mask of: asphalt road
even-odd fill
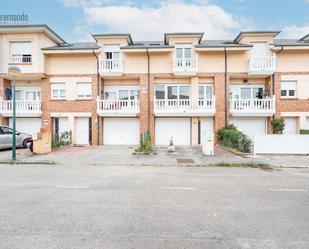
[[[134,248],[150,249],[155,248],[183,248],[202,249],[231,248],[265,248],[296,249],[309,248],[309,170],[299,169],[268,172],[259,169],[174,167],[137,167],[67,166],[50,166],[28,165],[8,166],[0,165],[0,249],[59,249],[81,248],[85,249]]]

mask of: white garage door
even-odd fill
[[[75,120],[75,126],[76,124],[75,131],[75,135],[76,139],[75,143],[79,145],[85,145],[89,144],[89,118],[87,117],[77,117]]]
[[[283,134],[296,134],[296,129],[297,127],[296,122],[296,118],[294,117],[283,117],[285,121],[285,127],[283,131]]]
[[[41,123],[41,118],[16,118],[16,129],[17,131],[29,134],[35,139],[37,138],[37,133],[41,132],[40,131]],[[13,123],[11,117],[9,120],[9,125],[11,128]]]
[[[213,127],[213,119],[212,117],[208,117],[206,118],[201,118],[200,121],[200,136],[201,136],[200,140],[201,144],[204,144],[206,138],[208,133],[212,133],[214,132]]]
[[[266,118],[232,118],[230,121],[230,123],[234,124],[237,128],[237,129],[246,134],[250,136],[254,135],[255,134],[266,134]]]
[[[140,136],[139,119],[137,118],[104,118],[103,125],[103,141],[105,145],[134,145],[139,144]]]
[[[174,145],[190,145],[190,126],[191,128],[190,122],[190,118],[156,118],[155,123],[155,144],[158,145],[169,145],[169,142],[172,137],[173,140]]]

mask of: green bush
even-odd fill
[[[305,129],[300,129],[300,134],[309,134],[309,130]]]
[[[134,151],[134,152],[138,152],[151,153],[153,150],[152,141],[151,136],[147,133],[142,133],[140,139],[140,143],[139,147],[137,147]]]
[[[218,139],[221,143],[224,146],[233,148],[242,152],[250,152],[252,142],[248,137],[248,136],[241,132],[237,130],[235,126],[233,125],[228,125],[224,127],[220,129],[219,129],[217,133]]]
[[[282,134],[285,127],[285,120],[282,118],[273,118],[271,122],[273,130],[273,134]]]

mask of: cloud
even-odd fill
[[[309,25],[298,26],[296,25],[289,25],[291,26],[287,26],[282,29],[282,34],[281,36],[285,38],[291,38],[298,39],[306,35],[307,34],[309,34]]]
[[[153,39],[158,39],[162,40],[164,32],[205,32],[206,39],[222,39],[234,37],[241,29],[253,29],[253,22],[249,19],[233,15],[217,5],[211,4],[207,1],[202,1],[198,0],[190,3],[181,0],[175,1],[157,1],[156,6],[152,5],[146,5],[138,6],[133,4],[121,5],[115,1],[89,0],[59,0],[65,7],[75,7],[80,6],[83,10],[83,24],[86,29],[96,29],[100,28],[103,32],[120,32],[131,33],[136,40]]]

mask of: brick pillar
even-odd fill
[[[194,146],[198,145],[198,117],[192,117],[191,120],[191,145]],[[192,77],[191,80],[191,85],[190,83],[191,89],[191,99],[196,100],[198,100],[198,92],[199,78],[197,77]]]
[[[152,138],[153,143],[154,141],[154,135],[155,137],[154,130],[154,80],[154,76],[150,74],[150,89],[148,89],[148,74],[144,74],[140,76],[140,132],[144,134],[147,130],[148,124],[148,90],[150,90],[150,134]]]
[[[53,124],[52,123],[52,119],[50,115],[50,97],[51,99],[50,93],[50,89],[49,78],[45,78],[47,79],[42,80],[41,85],[41,92],[42,106],[42,110],[41,127],[42,127],[47,131],[45,132],[50,132],[53,136],[52,131]]]
[[[215,132],[219,129],[225,126],[225,77],[224,73],[220,73],[215,75],[214,86],[214,93],[216,100],[216,111],[214,119],[214,130]],[[229,106],[227,111],[229,112]]]
[[[281,92],[281,74],[279,73],[275,73],[275,93],[274,93],[276,100],[276,110],[275,117],[278,118],[281,116],[280,104]]]

